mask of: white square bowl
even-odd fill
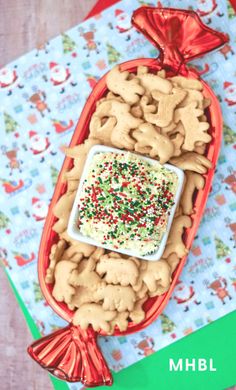
[[[176,173],[178,177],[178,185],[176,193],[174,199],[174,204],[170,212],[167,223],[167,227],[166,231],[163,236],[158,250],[149,255],[142,256],[132,250],[120,249],[116,249],[113,247],[108,245],[104,245],[92,238],[83,235],[79,230],[76,223],[78,219],[78,206],[81,192],[84,181],[86,179],[91,162],[94,156],[99,153],[105,153],[112,152],[118,154],[125,154],[130,152],[111,147],[100,145],[94,145],[90,150],[87,157],[74,202],[70,216],[67,231],[70,237],[77,240],[96,246],[100,247],[130,256],[132,256],[151,261],[156,261],[160,259],[164,251],[167,240],[173,219],[175,211],[181,195],[184,179],[184,174],[182,170],[172,165],[168,164],[162,165],[167,169]],[[159,161],[149,158],[148,158],[136,153],[132,153],[140,158],[148,162],[152,165],[157,164]]]

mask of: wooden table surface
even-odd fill
[[[59,0],[55,1],[51,0],[0,0],[0,68],[21,55],[82,21],[85,16],[96,2],[96,0]],[[51,390],[52,386],[47,373],[29,358],[26,352],[26,348],[32,342],[32,337],[30,333],[3,271],[0,266],[0,377],[0,390]]]

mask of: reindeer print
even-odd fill
[[[99,51],[98,47],[100,44],[100,42],[96,42],[95,37],[95,31],[96,33],[95,25],[93,24],[90,25],[90,30],[88,31],[84,31],[86,30],[82,27],[79,27],[78,32],[79,30],[80,36],[81,36],[85,39],[86,43],[86,44],[83,48],[83,49],[87,49],[87,57],[89,57],[91,52],[94,51],[95,51],[98,55],[100,51]]]
[[[46,111],[49,112],[51,111],[46,102],[46,93],[42,91],[38,91],[29,97],[29,100],[32,104],[31,108],[36,108],[43,118],[45,116],[44,112]]]
[[[204,283],[207,288],[211,290],[211,295],[216,296],[221,301],[224,306],[225,303],[225,299],[228,297],[230,301],[232,298],[229,293],[227,287],[227,280],[223,277],[218,276],[218,274],[214,272],[213,277],[215,278],[211,284],[208,280],[204,280]]]
[[[14,144],[13,143],[13,148],[8,150],[5,146],[2,146],[1,148],[3,156],[4,155],[7,157],[9,161],[5,168],[10,168],[10,176],[12,175],[15,170],[17,170],[20,172],[22,172],[21,166],[23,163],[23,161],[17,158],[17,154],[19,150],[17,146]]]
[[[228,189],[232,190],[235,195],[236,193],[236,171],[231,167],[228,168],[229,175],[224,178],[223,179],[223,183],[227,184],[226,189]]]

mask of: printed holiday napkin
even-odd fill
[[[155,57],[159,54],[154,47],[129,24],[132,11],[142,5],[156,5],[148,1],[135,0],[131,2],[127,0],[119,3],[52,40],[39,50],[34,50],[0,70],[0,243],[0,256],[1,262],[43,336],[67,324],[48,307],[40,291],[37,275],[37,252],[44,223],[59,171],[63,161],[63,147],[69,143],[82,108],[91,90],[101,76],[116,63],[140,57]],[[224,118],[224,140],[211,194],[210,194],[204,216],[186,265],[171,300],[162,315],[151,325],[143,331],[129,336],[100,338],[99,343],[111,369],[118,371],[149,355],[232,311],[236,287],[236,269],[232,260],[235,253],[236,226],[234,222],[236,206],[235,197],[235,172],[233,162],[236,139],[236,74],[234,66],[236,59],[236,18],[230,3],[223,0],[193,1],[187,0],[162,1],[161,5],[179,8],[191,8],[198,11],[204,22],[217,30],[227,32],[231,38],[231,42],[219,51],[208,55],[193,64],[214,90],[220,101]],[[70,385],[72,390],[80,385]]]

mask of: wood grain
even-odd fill
[[[37,46],[41,45],[46,41],[79,23],[86,15],[96,2],[96,0],[55,0],[0,0],[0,68],[4,65]],[[26,350],[27,346],[32,342],[32,338],[26,324],[23,316],[17,304],[6,277],[2,269],[0,267],[0,378],[0,390],[49,390],[53,388],[46,372],[42,369],[28,357]]]
[[[79,23],[86,15],[96,2],[96,0],[33,0],[0,0],[0,68],[15,59],[35,47],[40,46],[46,41],[56,36],[71,27]]]

